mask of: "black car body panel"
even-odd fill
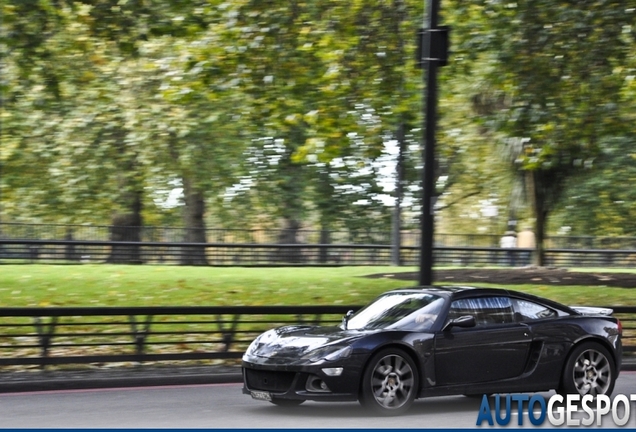
[[[542,298],[508,290],[465,287],[423,287],[390,291],[350,318],[351,328],[344,322],[342,326],[327,327],[311,326],[289,326],[268,331],[255,340],[243,357],[244,393],[255,395],[264,392],[273,400],[300,400],[333,401],[360,400],[363,376],[371,358],[377,353],[396,349],[410,357],[417,368],[417,397],[459,394],[478,394],[504,392],[527,392],[557,389],[563,384],[563,373],[573,348],[584,343],[596,347],[601,346],[609,352],[614,370],[618,374],[622,354],[620,324],[616,318],[605,315],[585,315],[573,309]],[[477,320],[473,327],[462,326],[454,317],[458,314],[465,317],[468,310]],[[418,312],[431,310],[425,316],[427,327],[418,329]],[[370,317],[366,322],[359,318]]]

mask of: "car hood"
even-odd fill
[[[332,347],[346,347],[356,340],[364,336],[377,331],[364,331],[344,330],[339,327],[303,326],[287,326],[268,331],[260,336],[254,343],[249,353],[249,357],[256,357],[272,359],[288,359],[299,360],[317,350]]]

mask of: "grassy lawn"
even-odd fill
[[[371,274],[416,271],[415,267],[272,268],[236,268],[156,266],[87,265],[0,265],[0,304],[5,307],[100,306],[274,305],[326,305],[343,304],[362,305],[384,291],[394,288],[412,286],[415,282],[363,277]],[[514,285],[509,288],[542,296],[567,304],[588,305],[636,305],[636,298],[632,290],[620,288],[539,285]],[[472,283],[476,285],[491,286],[497,285]]]
[[[233,268],[160,266],[89,265],[2,265],[0,269],[0,297],[2,306],[172,306],[205,305],[215,306],[228,305],[305,305],[362,304],[388,289],[409,285],[399,281],[363,278],[368,274],[395,271],[390,267],[306,268]]]

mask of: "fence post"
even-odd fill
[[[134,340],[135,346],[135,354],[141,357],[144,354],[145,342],[149,333],[153,315],[147,315],[144,322],[143,327],[140,331],[137,326],[136,317],[133,315],[129,315],[129,321],[131,325],[131,332]]]
[[[58,317],[56,316],[51,317],[51,321],[47,324],[42,322],[41,317],[35,316],[34,319],[34,325],[37,333],[41,351],[40,355],[42,360],[40,367],[44,368],[46,365],[45,359],[48,358],[49,350],[53,336],[54,335]]]

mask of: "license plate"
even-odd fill
[[[271,395],[269,392],[261,391],[251,391],[251,394],[252,398],[259,400],[270,401],[272,400]]]

